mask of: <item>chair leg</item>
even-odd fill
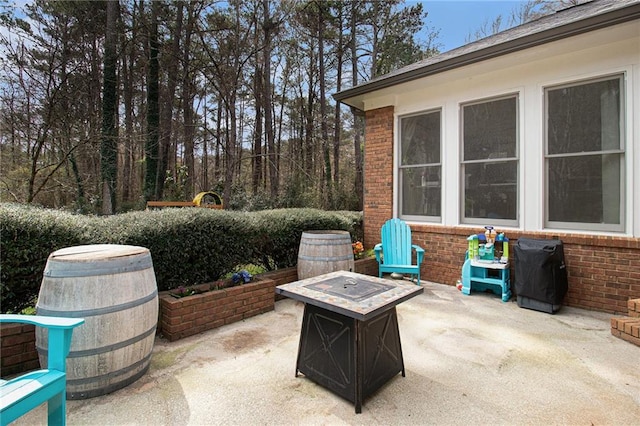
[[[48,408],[48,425],[65,426],[66,422],[66,399],[65,390],[50,399],[47,404]]]

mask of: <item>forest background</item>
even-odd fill
[[[329,95],[439,53],[438,29],[423,27],[428,12],[421,3],[406,4],[401,0],[240,0],[220,1],[208,0],[32,1],[19,8],[7,0],[0,0],[0,46],[2,50],[0,84],[0,200],[62,208],[82,213],[110,214],[143,208],[148,200],[191,200],[198,192],[211,190],[221,194],[226,208],[252,210],[286,207],[315,207],[330,210],[362,210],[364,127],[363,114],[336,103]],[[531,0],[522,4],[508,17],[499,16],[469,34],[468,42],[579,2]]]

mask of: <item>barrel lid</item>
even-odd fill
[[[57,278],[79,277],[105,275],[134,272],[153,268],[152,260],[148,248],[126,245],[104,244],[93,245],[76,246],[61,249],[54,252],[49,256],[44,272],[44,277]]]
[[[93,245],[85,245],[69,247],[57,250],[49,256],[49,260],[64,261],[72,261],[103,260],[126,256],[129,256],[148,253],[149,251],[147,248],[138,246],[109,244],[97,244]]]

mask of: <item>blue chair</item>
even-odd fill
[[[47,368],[26,373],[7,381],[0,379],[0,424],[4,426],[45,402],[48,402],[48,425],[66,425],[66,359],[70,350],[73,328],[85,323],[83,318],[66,318],[30,315],[1,314],[0,323],[22,323],[31,324],[48,329],[48,363]]]
[[[424,249],[412,243],[411,233],[411,229],[405,222],[397,218],[387,220],[381,229],[381,243],[377,244],[374,248],[375,255],[379,265],[379,277],[383,277],[383,273],[390,273],[411,274],[412,278],[417,276],[417,285],[420,285],[420,266],[424,257]],[[414,249],[416,253],[417,264],[412,264],[412,255]]]

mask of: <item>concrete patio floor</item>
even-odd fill
[[[134,384],[108,395],[81,401],[68,401],[67,416],[69,425],[398,425],[406,424],[463,425],[553,425],[640,425],[640,348],[610,335],[610,315],[567,307],[552,315],[519,308],[514,300],[503,304],[498,296],[487,294],[462,295],[455,287],[423,282],[425,293],[399,305],[398,314],[406,376],[397,375],[373,395],[365,399],[361,414],[355,414],[352,404],[303,377],[294,377],[303,305],[293,300],[283,300],[276,303],[275,311],[173,343],[157,338],[149,372]],[[46,424],[46,409],[43,405],[17,421],[16,425]]]

